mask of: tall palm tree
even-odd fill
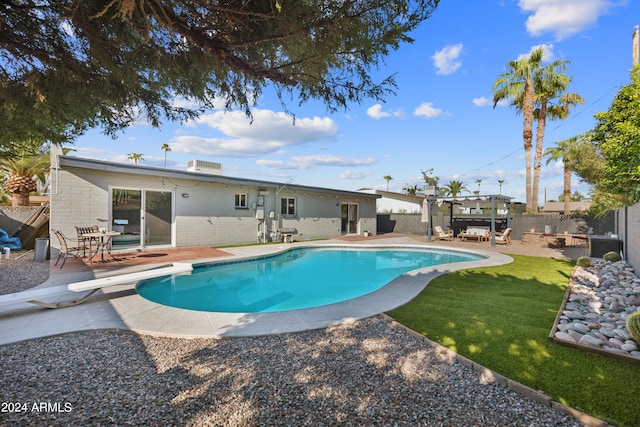
[[[493,85],[493,95],[494,109],[500,101],[508,100],[512,101],[510,105],[523,114],[523,129],[522,133],[526,165],[526,202],[528,210],[532,210],[532,179],[531,152],[533,136],[533,127],[535,103],[534,76],[541,65],[544,52],[544,48],[538,48],[532,52],[529,57],[518,60],[507,62],[507,71],[499,75]]]
[[[449,183],[440,188],[443,195],[450,195],[455,198],[464,191],[469,192],[467,188],[462,181],[455,180],[451,180]]]
[[[504,179],[500,179],[498,180],[499,186],[499,194],[503,193],[502,192],[502,188],[503,184],[505,181]]]
[[[567,67],[570,61],[564,60],[557,60],[539,70],[534,79],[535,95],[537,107],[534,111],[534,116],[537,121],[536,136],[536,146],[533,170],[532,199],[532,206],[537,212],[539,191],[539,181],[544,148],[544,137],[547,120],[565,119],[569,114],[571,107],[585,103],[584,99],[580,95],[573,93],[565,93],[572,78],[562,73]]]
[[[165,153],[164,154],[164,168],[166,168],[167,152],[170,152],[171,150],[169,144],[164,143],[161,147],[161,151],[162,149]]]
[[[583,140],[583,135],[579,135],[555,143],[555,147],[550,147],[545,150],[544,154],[547,158],[547,165],[548,163],[562,159],[563,163],[563,188],[564,214],[569,216],[570,212],[571,188],[571,177],[573,170],[573,162],[577,160],[581,144]]]
[[[389,183],[393,178],[389,175],[387,175],[382,178],[385,179],[387,183],[386,188],[387,193],[388,191]]]
[[[45,181],[49,170],[49,157],[47,151],[43,150],[39,150],[36,152],[27,153],[23,152],[21,156],[13,158],[4,158],[0,164],[0,170],[4,172],[8,177],[4,184],[4,188],[7,193],[11,195],[11,202],[13,206],[29,206],[29,195],[37,189],[37,181]]]
[[[480,192],[480,185],[482,181],[482,179],[476,179],[476,182],[478,186],[477,189],[477,193],[479,196]]]
[[[137,153],[129,153],[128,155],[128,159],[131,160],[133,160],[136,165],[138,164],[138,161],[144,161],[143,154]]]

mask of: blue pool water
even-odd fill
[[[157,303],[180,308],[212,312],[273,312],[321,306],[354,298],[375,291],[402,274],[411,270],[440,264],[481,259],[479,255],[439,250],[391,248],[384,249],[302,248],[255,260],[200,266],[195,266],[193,272],[145,280],[138,283],[136,289],[141,296]]]

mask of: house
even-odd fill
[[[185,171],[110,162],[62,155],[52,148],[50,228],[60,230],[69,237],[76,235],[75,226],[96,226],[121,233],[113,239],[112,244],[121,248],[158,247],[187,247],[233,245],[280,240],[283,234],[293,234],[293,238],[299,240],[330,238],[376,230],[375,204],[379,196],[354,192],[225,176],[202,168],[197,171]],[[51,241],[52,246],[57,248],[57,242]]]
[[[586,212],[590,209],[591,205],[591,200],[583,200],[581,201],[569,201],[569,210],[571,213],[582,212]],[[542,210],[543,213],[552,214],[564,214],[564,202],[546,202],[543,207]]]
[[[376,201],[376,209],[378,213],[399,213],[418,214],[422,212],[422,204],[424,199],[424,195],[418,195],[404,194],[378,190],[367,188],[362,188],[357,191],[370,194],[376,194],[381,197]]]

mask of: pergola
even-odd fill
[[[453,215],[453,205],[457,203],[462,203],[468,201],[489,201],[491,209],[491,245],[495,248],[495,237],[496,229],[495,225],[496,221],[496,204],[499,202],[504,202],[507,206],[507,227],[510,227],[510,208],[513,197],[502,195],[477,195],[479,196],[455,197],[428,196],[424,198],[423,205],[422,222],[426,222],[429,223],[427,230],[427,239],[430,243],[432,236],[432,230],[431,221],[433,204],[449,203],[451,208],[451,218]]]

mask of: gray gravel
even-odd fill
[[[500,385],[480,383],[477,373],[459,364],[441,360],[434,352],[402,330],[394,329],[382,316],[326,329],[294,334],[248,338],[212,339],[184,339],[144,336],[125,331],[92,331],[33,340],[0,347],[0,386],[4,402],[25,402],[27,411],[23,413],[3,413],[1,421],[9,425],[177,425],[202,426],[328,425],[531,426],[579,426],[575,419],[533,402]],[[32,412],[33,404],[58,404],[60,412]]]
[[[4,259],[0,260],[0,295],[23,291],[38,285],[46,281],[49,276],[49,260],[43,261],[35,261],[33,249],[29,251],[11,251],[9,260]]]
[[[245,338],[205,339],[186,339],[146,336],[119,330],[88,331],[38,339],[0,346],[1,425],[39,426],[44,425],[70,426],[85,425],[288,426],[311,425],[380,426],[576,426],[581,424],[571,417],[529,400],[501,385],[482,383],[478,373],[455,362],[444,360],[430,347],[379,316],[326,329],[291,334]],[[2,265],[0,286],[16,289],[32,287],[43,278],[41,264],[25,259],[24,264]]]

